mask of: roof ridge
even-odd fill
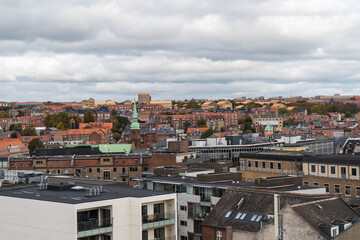
[[[332,197],[334,198],[330,198],[318,200],[309,202],[301,203],[302,204],[289,205],[292,207],[296,207],[303,206],[311,204],[314,204],[322,202],[336,200],[340,198],[337,197]]]

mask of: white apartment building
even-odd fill
[[[122,239],[131,240],[177,240],[177,202],[175,193],[162,192],[109,185],[103,186],[84,184],[76,184],[48,185],[46,189],[41,190],[37,187],[28,187],[20,189],[11,188],[0,191],[0,227],[1,239],[24,240],[118,240]]]

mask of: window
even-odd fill
[[[304,182],[304,186],[309,186],[309,182]]]
[[[109,158],[105,158],[104,157],[103,162],[110,162],[110,159]]]
[[[316,183],[315,181],[314,186],[315,187],[319,187],[319,183]]]
[[[326,193],[329,193],[329,184],[325,183],[324,186],[326,190]]]
[[[321,167],[321,173],[325,173],[325,166],[323,164]]]
[[[180,240],[188,240],[187,236],[180,236]]]
[[[221,231],[217,231],[216,234],[216,240],[223,240],[222,236],[222,232]]]
[[[242,213],[240,211],[235,217],[235,219],[239,219],[241,217]]]
[[[316,165],[311,165],[311,172],[315,173],[316,171]]]
[[[225,215],[225,218],[227,218],[231,215],[232,211],[228,211]]]
[[[115,166],[113,169],[113,172],[117,172],[117,168]]]
[[[42,164],[44,162],[40,161],[38,161],[37,159],[36,164]]]
[[[251,168],[251,161],[248,161],[248,167]]]
[[[331,166],[331,174],[336,174],[336,171],[335,166]]]
[[[281,163],[277,163],[277,167],[280,171],[281,169]]]
[[[185,211],[187,210],[187,206],[184,205],[180,205],[180,210]]]
[[[270,169],[274,169],[274,163],[270,162]]]
[[[266,168],[266,162],[262,162],[262,168]]]
[[[254,214],[250,220],[250,221],[254,222],[252,221],[256,221],[254,220],[259,216],[256,214]]]
[[[138,170],[138,168],[136,167],[130,167],[129,170],[130,168],[130,172],[137,172]]]
[[[99,173],[100,172],[100,168],[97,168],[97,172]]]
[[[180,223],[181,226],[187,226],[187,221],[185,221],[181,220]]]
[[[352,176],[357,176],[357,169],[356,168],[352,168],[351,170]]]
[[[259,166],[259,162],[257,161],[255,161],[255,168],[258,168]]]
[[[340,193],[340,185],[334,185],[334,193]]]
[[[356,187],[356,197],[360,197],[360,187]]]
[[[88,171],[90,173],[92,173],[92,168],[89,168]]]
[[[349,186],[345,186],[345,196],[351,196],[351,187]]]

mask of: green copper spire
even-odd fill
[[[140,124],[138,122],[137,112],[136,108],[136,104],[135,97],[134,98],[134,103],[133,114],[131,126],[131,130],[135,130],[140,129]]]

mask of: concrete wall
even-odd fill
[[[194,233],[194,220],[190,218],[188,218],[188,202],[195,203],[200,203],[200,196],[189,194],[181,193],[177,193],[178,199],[178,228],[179,226],[178,232],[178,236],[188,236],[188,232]],[[187,226],[182,226],[180,225],[180,221],[187,221]],[[187,210],[186,211],[180,210],[180,205],[186,206]]]
[[[22,240],[26,239],[31,240],[76,240],[77,238],[76,211],[74,210],[74,206],[75,205],[25,199],[0,196],[0,239]]]

